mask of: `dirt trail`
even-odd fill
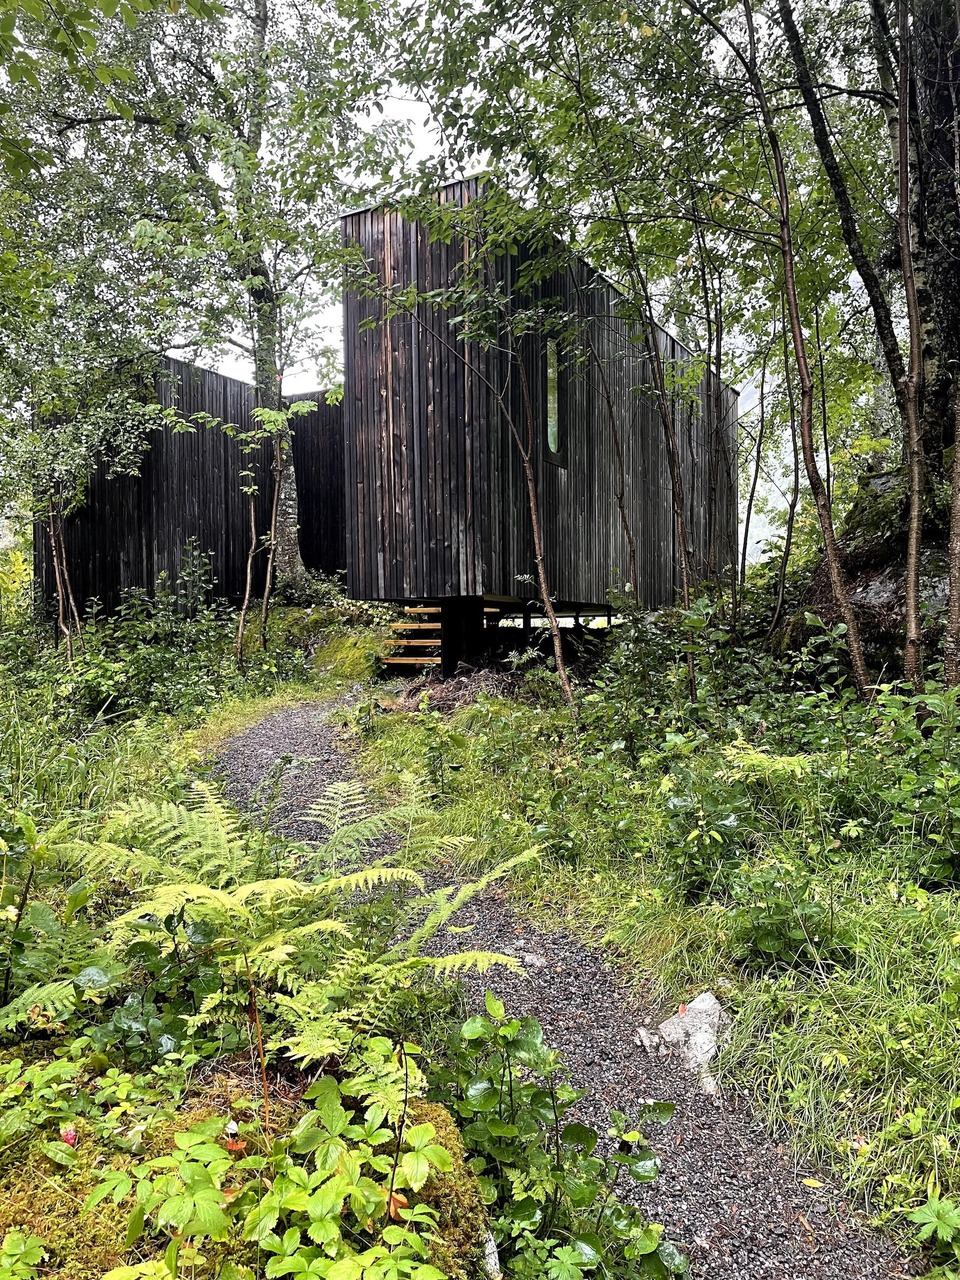
[[[893,1280],[916,1273],[890,1241],[864,1228],[831,1188],[807,1188],[788,1151],[772,1141],[733,1093],[718,1102],[705,1098],[677,1061],[650,1058],[636,1042],[637,1029],[651,1020],[604,958],[568,933],[539,932],[515,916],[502,890],[470,903],[454,920],[458,933],[448,938],[450,951],[471,947],[513,954],[523,962],[523,974],[494,973],[469,986],[469,998],[480,1006],[484,987],[492,986],[514,1015],[538,1017],[548,1042],[564,1055],[574,1084],[588,1093],[579,1105],[581,1118],[603,1132],[611,1108],[630,1113],[643,1098],[670,1100],[678,1105],[670,1124],[649,1134],[663,1162],[657,1182],[635,1190],[637,1204],[689,1253],[694,1280]],[[277,829],[297,839],[317,838],[317,828],[299,816],[330,785],[356,776],[350,756],[322,704],[306,704],[277,712],[222,745],[217,762],[231,800],[246,807],[284,754],[295,759],[283,778],[273,820]],[[381,852],[396,847],[388,837]]]

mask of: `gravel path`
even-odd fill
[[[544,933],[515,916],[502,890],[464,907],[454,923],[461,932],[449,938],[449,950],[476,947],[515,955],[526,963],[523,974],[501,973],[468,986],[469,1000],[480,1003],[485,985],[492,985],[514,1015],[538,1017],[548,1042],[565,1056],[574,1085],[589,1091],[579,1106],[581,1118],[603,1132],[611,1108],[630,1113],[642,1099],[675,1101],[677,1112],[665,1129],[651,1128],[649,1136],[662,1158],[662,1172],[656,1183],[634,1189],[637,1204],[689,1253],[694,1280],[896,1280],[916,1273],[889,1240],[864,1229],[832,1190],[804,1187],[788,1151],[775,1144],[733,1094],[709,1101],[675,1060],[649,1057],[635,1044],[637,1029],[652,1020],[601,956],[568,933]],[[240,805],[263,803],[257,794],[281,757],[293,758],[281,777],[274,826],[295,839],[317,838],[317,825],[303,822],[301,814],[331,783],[356,778],[350,757],[327,718],[330,705],[308,704],[276,712],[222,746],[217,761],[231,799]],[[376,854],[396,847],[389,836]]]

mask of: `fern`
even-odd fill
[[[144,881],[155,880],[188,879],[224,887],[238,884],[264,868],[265,854],[262,837],[245,827],[239,816],[210,784],[194,782],[186,802],[134,800],[111,816],[105,834],[113,850],[125,840],[129,842],[120,861],[120,869],[136,871]]]
[[[72,978],[41,984],[33,984],[0,1010],[0,1031],[9,1031],[25,1025],[62,1021],[76,1008],[76,988]]]
[[[333,783],[304,813],[304,819],[319,824],[323,849],[331,864],[335,865],[340,859],[355,858],[369,851],[371,846],[388,834],[408,828],[428,811],[424,804],[414,801],[384,810],[376,807],[365,785],[359,779]]]
[[[442,957],[412,956],[394,960],[372,959],[358,947],[345,952],[330,967],[323,981],[306,983],[298,993],[276,997],[277,1010],[286,1015],[289,1029],[274,1041],[306,1065],[339,1056],[356,1035],[398,1029],[399,1014],[419,980],[425,977],[434,982],[447,982],[469,971],[485,973],[495,964],[518,970],[516,958],[491,952],[469,951]]]
[[[348,895],[356,893],[368,893],[377,886],[404,883],[418,887],[423,887],[422,877],[410,868],[402,867],[386,867],[377,863],[349,874],[329,878],[318,882],[313,886],[319,893]]]
[[[390,954],[394,956],[418,954],[459,909],[493,883],[508,874],[517,867],[536,860],[540,855],[539,847],[534,847],[499,864],[479,879],[461,886],[455,891],[449,887],[442,888],[422,900],[432,906],[423,922],[407,939],[401,941]]]

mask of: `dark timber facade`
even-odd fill
[[[507,416],[523,421],[525,380],[537,429],[533,454],[551,593],[563,610],[606,605],[611,589],[630,580],[625,516],[637,544],[637,597],[651,608],[673,601],[677,578],[675,530],[665,444],[647,357],[614,286],[579,259],[536,286],[540,298],[579,318],[578,350],[562,349],[540,335],[524,337],[515,358],[461,340],[446,311],[420,302],[415,311],[387,317],[383,295],[371,288],[348,291],[345,300],[345,394],[343,404],[346,467],[348,590],[356,598],[416,602],[445,612],[453,599],[504,604],[536,597],[533,542],[524,475]],[[707,371],[696,386],[675,394],[675,420],[682,460],[688,536],[694,573],[702,580],[719,576],[735,561],[737,526],[736,459],[737,393]],[[344,243],[359,249],[384,292],[414,288],[421,294],[450,287],[471,249],[462,239],[432,241],[426,226],[380,207],[348,215],[343,222]],[[672,375],[694,368],[693,354],[660,329],[655,336]],[[514,290],[522,257],[503,255],[494,267],[506,297]],[[446,186],[437,199],[465,204],[477,195],[474,182]],[[621,474],[617,447],[622,451],[623,513],[616,497]],[[522,360],[525,379],[509,366]]]
[[[248,504],[241,472],[251,466],[259,489],[256,498],[257,529],[261,540],[268,530],[273,487],[271,446],[267,443],[246,460],[235,441],[216,425],[199,425],[188,431],[166,426],[152,433],[138,476],[109,476],[107,463],[101,463],[90,478],[85,504],[65,521],[64,538],[74,594],[81,611],[95,599],[106,612],[116,608],[125,589],[137,588],[151,592],[162,576],[171,586],[178,582],[188,543],[211,561],[215,594],[238,602],[243,596],[249,535]],[[320,392],[295,398],[315,400],[318,408],[293,420],[293,453],[298,482],[301,551],[307,568],[331,575],[345,567],[344,459],[340,407],[328,405]],[[156,401],[175,410],[185,426],[198,413],[249,431],[255,401],[252,386],[168,357],[156,382]],[[35,539],[35,567],[43,595],[52,600],[55,590],[47,537],[39,527]],[[255,563],[254,591],[262,592],[267,558],[261,544]]]

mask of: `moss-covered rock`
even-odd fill
[[[482,1265],[488,1226],[486,1210],[478,1180],[468,1163],[465,1148],[456,1123],[446,1108],[438,1104],[419,1101],[411,1105],[411,1118],[414,1123],[429,1123],[433,1125],[439,1142],[451,1155],[453,1166],[449,1173],[433,1175],[419,1193],[418,1200],[433,1208],[438,1214],[440,1236],[433,1246],[432,1262],[452,1280],[473,1280],[484,1273]]]

